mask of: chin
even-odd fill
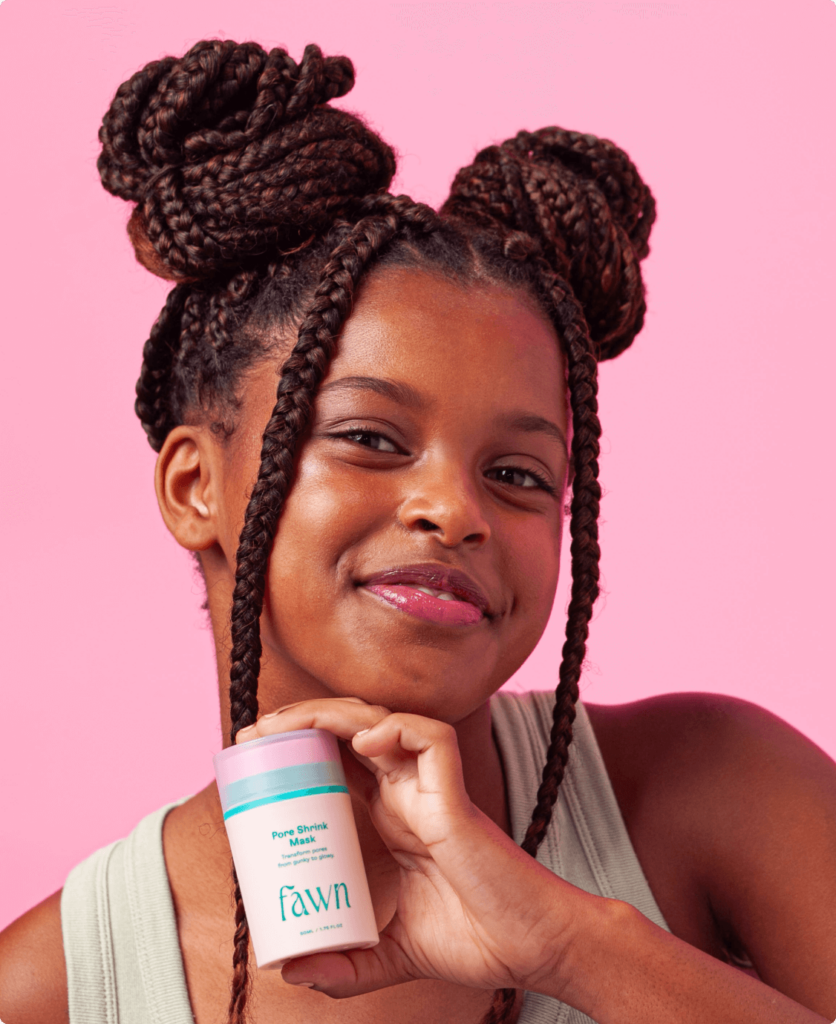
[[[481,706],[505,681],[486,668],[483,672],[475,670],[472,662],[465,668],[460,661],[452,666],[448,659],[427,658],[427,651],[400,658],[396,664],[379,666],[373,675],[366,670],[356,681],[353,687],[346,687],[341,678],[337,691],[339,696],[356,696],[372,704],[380,705],[392,711],[422,715],[452,724],[466,717]],[[426,664],[438,660],[438,666]]]

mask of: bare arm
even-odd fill
[[[725,964],[659,928],[627,904],[614,901],[606,908],[599,902],[591,908],[588,924],[561,966],[560,974],[535,985],[537,990],[574,1005],[600,1024],[704,1024],[709,1021],[713,1024],[830,1024],[833,1018],[819,1014],[769,986]]]
[[[623,907],[609,942],[610,924],[598,924],[600,944],[578,948],[582,957],[595,956],[601,964],[600,988],[575,995],[604,1024],[639,1019],[645,1024],[658,1020],[732,1022],[833,1021],[836,1011],[836,766],[821,750],[777,717],[746,702],[701,693],[655,698],[619,709],[600,709],[601,734],[613,754],[616,787],[644,865],[668,895],[669,919],[680,911],[665,871],[692,878],[679,894],[690,906],[699,901],[706,909],[697,919],[714,919],[722,934],[733,936],[748,954],[762,982],[746,976],[695,948],[682,918],[679,923],[690,942],[674,938]],[[719,952],[719,945],[702,938],[702,950]],[[664,844],[651,847],[646,838],[664,835]],[[666,864],[653,860],[654,850],[664,849]],[[568,983],[585,976],[592,983],[587,971],[574,971]]]
[[[69,1024],[66,970],[63,949],[60,910],[61,891],[58,891],[8,926],[0,935],[0,1019],[6,1024]]]

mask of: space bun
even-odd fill
[[[495,221],[510,229],[521,231],[536,239],[559,273],[568,281],[583,308],[599,360],[612,358],[627,348],[642,326],[646,306],[639,262],[649,253],[648,238],[655,216],[655,200],[627,155],[610,141],[552,127],[533,132],[523,131],[501,144],[485,148],[456,177],[442,213],[473,221]]]
[[[209,40],[198,43],[182,58],[169,57],[149,64],[120,86],[99,130],[102,152],[97,165],[106,190],[136,204],[128,229],[138,259],[156,275],[176,281],[204,280],[301,245],[313,234],[324,231],[365,195],[387,189],[395,170],[394,152],[356,116],[327,105],[329,100],[345,95],[354,86],[354,65],[345,57],[324,57],[317,46],[308,46],[299,65],[283,49],[264,50],[255,43]]]

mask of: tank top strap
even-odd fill
[[[631,842],[588,715],[582,702],[578,702],[566,773],[559,793],[557,810],[537,858],[568,881],[598,895],[618,899],[632,904],[657,925],[669,930],[647,882]],[[552,721],[553,693],[531,692],[522,694],[499,693],[492,699],[492,722],[505,769],[514,838],[519,843],[523,839],[535,802],[547,751]]]
[[[536,858],[560,877],[591,894],[626,901],[663,929],[670,930],[654,898],[630,840],[584,704],[578,702],[567,768],[550,825]],[[513,837],[518,844],[523,840],[537,796],[550,737],[554,694],[539,692],[517,694],[500,692],[491,701],[493,729],[504,767]],[[528,992],[518,1024],[594,1024],[587,1016],[555,999]]]
[[[187,990],[172,899],[163,855],[162,828],[167,812],[178,804],[171,804],[143,818],[130,835],[94,853],[70,872],[62,893],[61,914],[68,987],[70,1024],[194,1024]]]

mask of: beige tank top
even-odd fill
[[[172,899],[162,850],[162,823],[174,803],[144,818],[128,837],[98,851],[71,871],[63,890],[61,912],[68,985],[70,1024],[194,1024],[184,973]],[[550,829],[538,852],[538,860],[567,881],[591,893],[628,902],[659,926],[669,930],[650,890],[628,836],[585,709],[579,704],[567,770]],[[491,701],[493,725],[506,776],[514,840],[522,842],[535,801],[551,727],[553,696],[547,693],[499,694]],[[590,1024],[590,1018],[565,1004],[537,993],[527,993],[518,1024]]]

